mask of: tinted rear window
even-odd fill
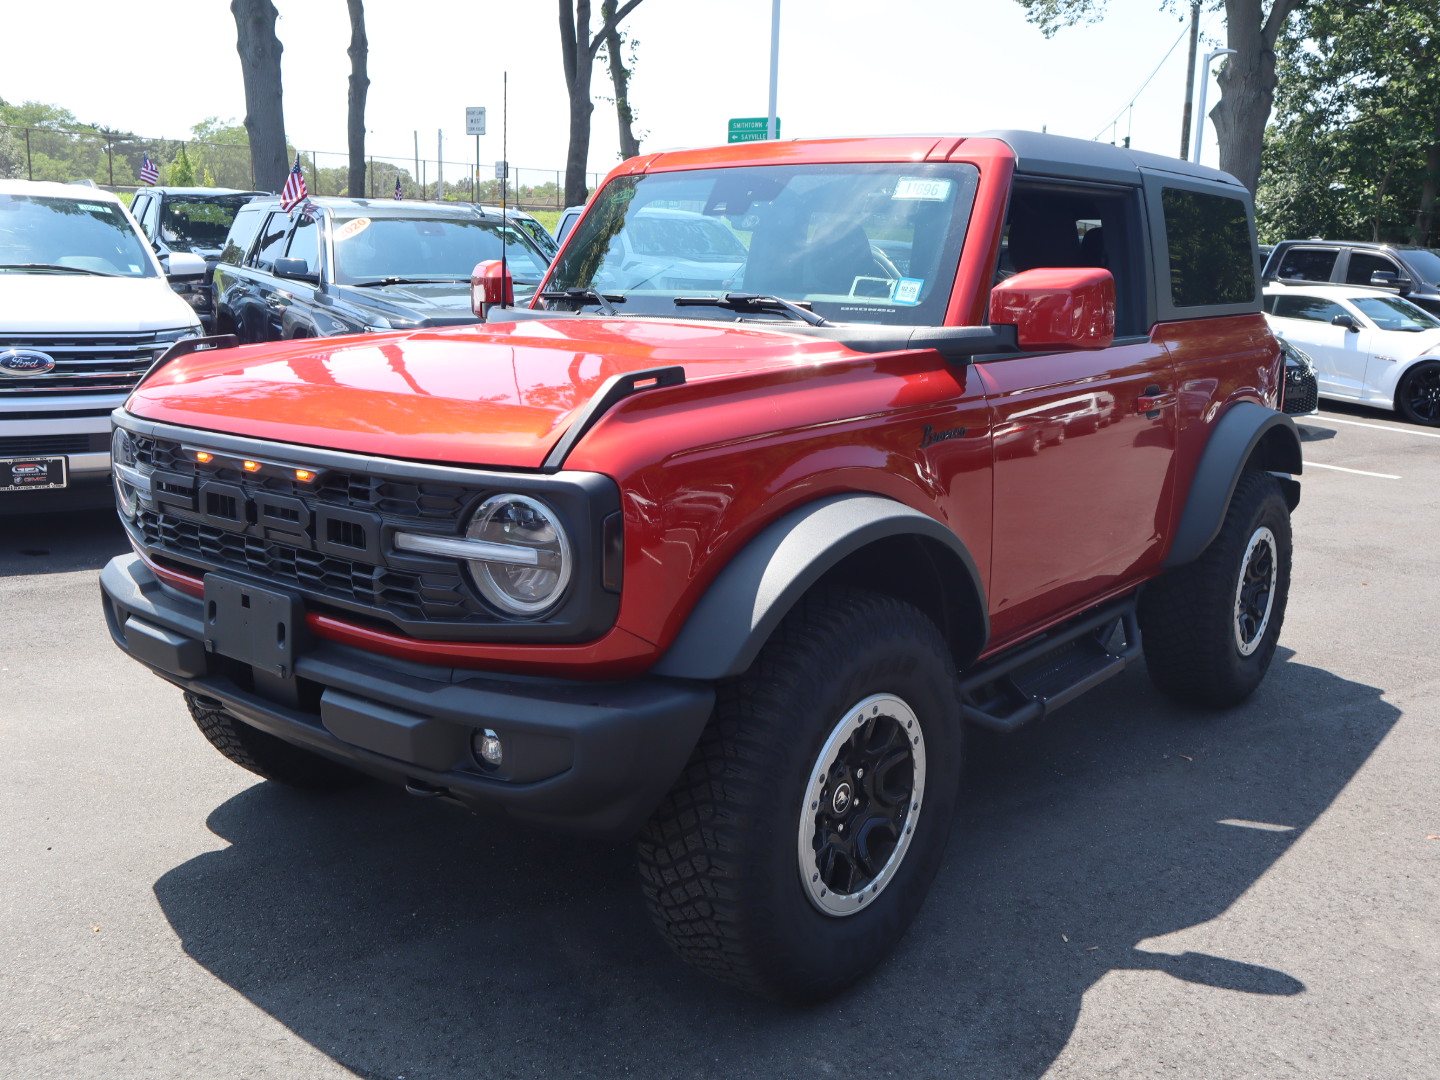
[[[264,214],[260,209],[247,207],[240,210],[236,215],[220,257],[220,261],[237,265],[242,261],[264,218]]]
[[[1162,196],[1170,269],[1172,302],[1176,308],[1247,303],[1255,297],[1255,260],[1245,203],[1237,198],[1166,187]]]

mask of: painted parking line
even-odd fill
[[[1303,465],[1307,469],[1314,468],[1325,469],[1376,478],[1398,480],[1402,478],[1395,475],[1378,473],[1324,464],[1306,460]]]
[[[1440,432],[1425,431],[1340,419],[1329,416],[1317,416],[1311,415],[1303,418],[1299,423],[1332,423],[1353,426],[1357,426],[1396,433],[1414,435],[1423,437],[1440,438]]]

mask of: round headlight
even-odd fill
[[[129,433],[117,427],[112,433],[111,446],[112,471],[117,507],[122,515],[128,520],[134,520],[137,510],[136,493],[134,488],[122,478],[120,471],[112,466],[135,467],[136,459],[133,441]]]
[[[554,606],[563,594],[571,575],[572,562],[569,540],[556,513],[540,501],[523,495],[509,494],[489,498],[472,516],[465,537],[497,546],[493,556],[469,561],[477,586],[486,599],[503,610],[518,615],[534,615]]]

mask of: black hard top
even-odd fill
[[[973,134],[965,137],[990,138],[1005,142],[1016,152],[1018,171],[1033,175],[1135,184],[1139,182],[1138,169],[1161,172],[1222,184],[1244,190],[1237,178],[1220,170],[1173,157],[1126,148],[1106,143],[1050,134],[1013,130],[993,130]]]
[[[469,219],[502,220],[499,208],[492,208],[477,204],[457,202],[356,198],[336,196],[312,196],[307,200],[319,207],[339,214],[356,213],[371,217],[447,217],[457,219]],[[281,201],[279,195],[256,200],[248,206],[262,208],[278,207]]]

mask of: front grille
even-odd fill
[[[104,434],[83,434],[70,434],[0,437],[0,457],[59,455],[105,452],[109,450],[109,437]]]
[[[1300,367],[1286,367],[1285,382],[1283,392],[1283,412],[1292,415],[1304,415],[1315,411],[1318,407],[1318,382],[1315,374]]]
[[[488,493],[478,486],[381,477],[357,471],[327,470],[311,484],[278,474],[250,474],[217,461],[202,465],[179,442],[135,435],[137,466],[151,478],[155,502],[142,508],[137,520],[139,538],[153,555],[208,569],[237,571],[297,589],[315,599],[399,623],[494,624],[503,620],[473,594],[458,560],[402,558],[406,565],[388,566],[378,533],[387,526],[402,528],[453,526]]]
[[[12,348],[44,352],[56,362],[55,369],[42,373],[0,376],[0,396],[20,393],[53,397],[92,393],[128,393],[153,362],[171,343],[158,340],[160,334],[153,331],[144,333],[93,335],[65,334],[0,334],[0,353]]]

